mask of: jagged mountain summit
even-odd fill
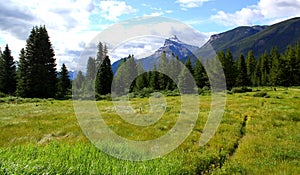
[[[157,50],[151,55],[145,58],[140,59],[141,63],[142,63],[143,67],[146,71],[151,70],[154,64],[158,64],[161,54],[165,51],[168,59],[169,58],[170,59],[173,53],[175,57],[178,56],[181,61],[185,62],[189,57],[194,58],[196,57],[194,55],[195,51],[196,51],[200,49],[199,47],[187,44],[181,41],[176,35],[173,35],[166,39],[165,40],[164,45]],[[113,63],[112,68],[114,73],[115,73],[121,60],[120,60]]]

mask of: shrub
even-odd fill
[[[263,97],[267,96],[267,93],[265,92],[258,92],[254,94],[253,97]]]
[[[252,89],[251,88],[243,87],[236,87],[232,89],[231,92],[234,93],[239,93],[252,92]]]

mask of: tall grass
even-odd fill
[[[255,89],[251,92],[228,94],[225,112],[221,123],[214,137],[203,147],[199,147],[199,140],[208,115],[210,110],[210,96],[201,95],[200,113],[194,129],[187,139],[175,150],[163,157],[148,161],[136,162],[121,160],[108,155],[95,147],[83,134],[77,122],[71,101],[43,100],[36,101],[30,100],[17,103],[13,100],[4,99],[0,106],[0,174],[300,174],[300,139],[299,134],[300,122],[300,88],[277,88],[277,92],[270,88]],[[146,127],[135,126],[126,122],[115,113],[111,101],[98,101],[97,105],[105,121],[113,131],[125,138],[139,140],[147,140],[159,137],[167,133],[177,121],[180,110],[180,97],[171,97],[166,97],[167,104],[165,113],[157,123]],[[147,98],[131,98],[131,105],[137,112],[147,113],[149,106]],[[259,91],[267,92],[268,97],[253,97]]]

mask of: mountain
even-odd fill
[[[184,63],[190,57],[193,63],[198,55],[204,58],[209,58],[213,56],[212,48],[216,53],[220,51],[226,52],[227,48],[231,51],[234,58],[237,59],[241,53],[246,56],[249,50],[253,50],[256,58],[260,55],[262,55],[265,51],[269,52],[274,46],[278,47],[279,52],[283,53],[288,45],[293,45],[300,42],[300,17],[290,19],[269,26],[265,25],[259,26],[260,25],[252,26],[243,26],[218,34],[212,35],[207,43],[203,45],[200,49],[198,47],[186,44],[180,41],[176,36],[172,36],[164,41],[164,45],[156,51],[151,55],[145,58],[140,59],[145,70],[151,70],[154,63],[158,64],[159,59],[162,52],[166,50],[167,57],[170,58],[172,53],[179,56],[180,60]],[[121,60],[119,60],[112,65],[113,72],[116,71]]]
[[[184,43],[178,39],[176,35],[172,35],[171,37],[165,40],[164,45],[157,50],[151,55],[145,58],[139,59],[141,62],[145,70],[152,70],[153,63],[158,64],[160,57],[164,50],[166,52],[167,58],[171,58],[172,52],[176,56],[178,56],[181,61],[184,62],[189,58],[193,60],[197,59],[196,58],[193,53],[194,52],[200,49],[199,47],[191,45]],[[112,67],[114,73],[115,73],[122,59],[121,59],[112,64]]]
[[[269,52],[273,46],[277,46],[279,51],[282,52],[285,50],[288,45],[292,45],[300,41],[300,18],[298,17],[283,21],[270,26],[255,26],[249,27],[245,26],[236,28],[220,34],[212,35],[207,43],[201,47],[201,49],[197,52],[201,55],[208,56],[207,50],[210,44],[216,52],[230,50],[236,59],[241,53],[247,55],[248,50],[253,50],[256,56],[263,54],[265,51]]]

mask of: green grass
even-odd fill
[[[67,101],[32,99],[19,99],[11,97],[0,98],[0,174],[128,174],[300,174],[300,167],[300,99],[300,88],[277,88],[277,92],[270,88],[260,88],[246,93],[228,94],[225,112],[220,125],[214,137],[203,147],[199,147],[199,140],[208,115],[210,110],[210,96],[201,96],[200,113],[194,129],[187,139],[175,150],[163,157],[148,161],[136,162],[117,159],[97,149],[84,135],[78,125],[71,100]],[[177,121],[180,110],[180,97],[166,97],[166,112],[158,122],[147,127],[135,126],[124,121],[116,114],[110,101],[98,101],[97,105],[107,125],[121,136],[129,139],[146,140],[157,138],[167,133]],[[147,113],[150,109],[147,98],[133,98],[130,103],[137,113]],[[267,92],[267,97],[253,97],[256,92]]]

